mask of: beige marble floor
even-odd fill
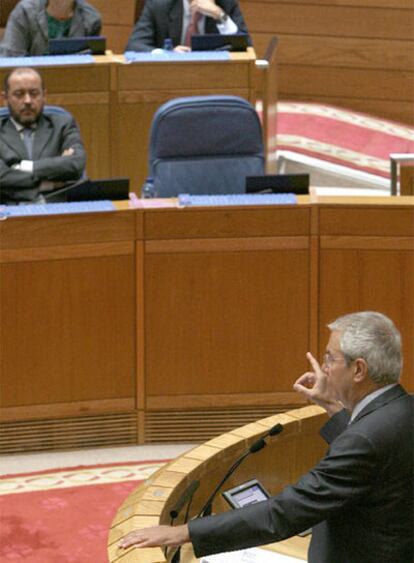
[[[10,455],[4,455],[0,456],[0,475],[9,475],[15,473],[21,473],[39,471],[57,468],[62,468],[73,467],[81,465],[87,465],[148,460],[172,459],[195,446],[190,444],[160,444],[158,445],[148,445],[121,447],[74,450],[59,452],[50,452]]]

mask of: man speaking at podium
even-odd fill
[[[45,92],[41,75],[34,69],[20,67],[10,72],[5,78],[3,96],[9,110],[9,115],[0,117],[0,202],[8,204],[27,202],[42,202],[45,194],[61,187],[63,182],[79,180],[83,174],[86,162],[86,156],[78,127],[72,116],[67,111],[63,114],[44,114]]]
[[[165,39],[171,39],[174,50],[183,52],[190,51],[191,38],[192,34],[222,34],[249,33],[237,0],[146,0],[141,16],[135,26],[127,44],[126,51],[151,51],[157,48],[163,48]]]
[[[295,390],[326,409],[331,418],[320,432],[330,445],[327,455],[295,484],[268,500],[226,513],[193,520],[188,524],[175,527],[161,526],[133,531],[122,539],[119,547],[164,545],[173,546],[191,541],[198,556],[246,548],[282,540],[313,527],[308,559],[310,563],[408,563],[413,561],[413,518],[413,450],[414,400],[398,382],[402,364],[400,334],[390,319],[379,313],[363,312],[342,316],[329,325],[331,332],[322,366],[308,353],[312,370],[302,375],[294,384]]]

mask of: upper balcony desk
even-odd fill
[[[172,98],[183,96],[219,94],[238,95],[255,103],[255,53],[251,47],[247,53],[231,53],[228,61],[207,60],[194,61],[172,62],[144,62],[126,63],[123,55],[109,55],[94,58],[95,63],[40,67],[48,92],[47,103],[63,106],[73,113],[80,126],[88,157],[87,171],[91,178],[126,176],[131,179],[131,190],[139,192],[147,173],[149,131],[154,112],[163,103]],[[9,69],[0,66],[0,82]]]

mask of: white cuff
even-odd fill
[[[238,27],[234,21],[229,17],[227,17],[226,21],[223,23],[216,23],[218,29],[221,35],[222,34],[236,34],[238,31]]]
[[[20,170],[26,172],[32,173],[33,171],[33,161],[26,160],[22,160],[20,163]]]
[[[45,180],[40,183],[39,188],[40,192],[45,192],[50,191],[54,189],[55,185],[53,181],[52,181]]]

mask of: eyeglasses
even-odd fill
[[[336,357],[332,355],[329,353],[325,353],[322,358],[323,360],[323,364],[328,365],[326,366],[331,366],[337,361],[344,359],[343,357]]]

